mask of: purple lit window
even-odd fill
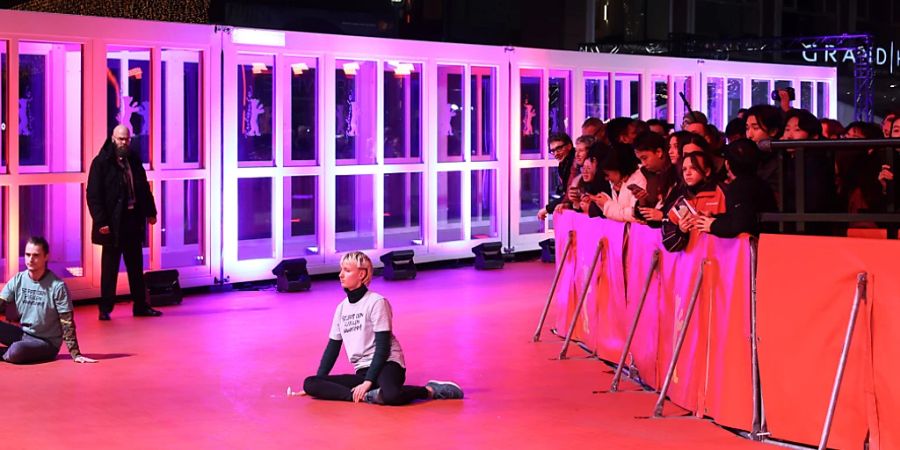
[[[346,60],[337,60],[335,78],[335,141],[336,163],[340,165],[363,164],[374,164],[376,148],[377,80],[377,72],[375,63]]]
[[[771,102],[770,97],[770,81],[766,80],[752,80],[751,85],[751,106],[763,104],[768,104]]]
[[[519,234],[526,234],[539,233],[544,231],[544,222],[537,219],[537,212],[544,207],[543,192],[546,188],[543,180],[544,168],[525,168],[520,171],[521,176],[520,185],[520,207]],[[550,168],[552,171],[556,168]]]
[[[151,81],[150,48],[132,48],[116,46],[110,46],[107,50],[107,125],[104,135],[111,135],[113,128],[120,124],[128,127],[132,136],[131,149],[138,152],[145,167],[149,167],[150,156],[151,108]]]
[[[817,82],[816,109],[816,116],[820,118],[829,117],[830,112],[829,103],[829,86],[827,82]]]
[[[7,149],[6,145],[7,139],[7,116],[6,110],[8,77],[7,54],[7,43],[4,41],[0,41],[0,174],[7,174]],[[0,270],[0,277],[5,273]]]
[[[201,53],[197,51],[165,49],[161,52],[162,57],[161,72],[162,96],[161,94],[162,118],[161,162],[168,167],[176,168],[185,167],[199,167],[201,150],[200,127],[201,95]]]
[[[422,173],[415,172],[413,173],[393,173],[384,175],[384,238],[383,243],[385,248],[422,245],[422,232],[421,219],[422,203],[421,199],[422,185]]]
[[[737,118],[738,112],[742,107],[743,93],[743,79],[738,79],[728,78],[728,85],[727,99],[728,109],[728,121]]]
[[[564,133],[571,135],[571,115],[570,72],[566,71],[551,71],[549,78],[548,100],[549,134]]]
[[[813,83],[808,81],[801,81],[800,97],[800,101],[801,109],[809,111],[813,111]]]
[[[204,201],[203,191],[204,185],[203,180],[172,180],[162,181],[160,198],[161,210],[159,225],[161,229],[161,258],[162,268],[172,268],[205,265],[204,243],[203,239]]]
[[[689,106],[682,97],[682,93],[686,100],[690,103],[692,94],[691,85],[691,77],[687,76],[678,76],[674,78],[674,120],[674,125],[680,129],[685,114],[689,113]]]
[[[725,129],[722,122],[724,115],[723,111],[724,103],[724,78],[707,78],[707,114],[709,121],[719,129]]]
[[[468,106],[470,110],[471,130],[470,134],[471,140],[471,155],[473,161],[496,160],[495,150],[496,144],[496,121],[495,117],[496,105],[496,69],[491,67],[471,67],[470,102]]]
[[[19,120],[18,127],[20,172],[39,173],[56,172],[77,172],[81,170],[82,106],[82,52],[79,44],[19,42],[19,97],[18,104]]]
[[[239,166],[249,166],[270,165],[273,160],[273,135],[274,103],[273,96],[274,70],[271,56],[244,56],[237,68],[237,146]]]
[[[666,76],[653,76],[654,101],[652,117],[664,121],[668,121],[668,101],[669,97],[668,88],[668,80]]]
[[[387,163],[405,163],[421,161],[421,130],[422,88],[421,84],[422,70],[421,64],[415,64],[393,61],[385,62],[383,79],[384,89],[384,158]]]
[[[438,122],[438,162],[446,162],[463,161],[463,113],[464,109],[463,96],[463,85],[464,68],[460,66],[438,66],[438,95],[437,110]],[[478,124],[473,120],[472,124],[473,134]]]
[[[373,175],[343,175],[335,177],[336,182],[335,203],[335,247],[338,252],[364,249],[375,248],[374,194],[374,180]]]
[[[615,73],[615,107],[614,111],[616,117],[625,117],[638,118],[640,113],[640,75]]]
[[[294,176],[284,178],[284,217],[285,223],[283,229],[284,235],[283,252],[286,257],[300,257],[319,253],[319,248],[317,230],[317,222],[318,218],[317,209],[318,202],[317,197],[317,186],[318,178],[314,176]]]
[[[522,159],[540,159],[543,154],[544,142],[541,125],[542,71],[538,69],[522,69],[520,75],[520,108],[519,115],[521,151]]]
[[[5,282],[9,277],[6,272],[8,267],[7,260],[7,237],[8,233],[7,226],[8,222],[7,205],[7,187],[3,186],[0,186],[0,277],[2,277]]]
[[[609,73],[586,72],[584,81],[585,91],[585,118],[593,117],[603,120],[608,119],[609,103]]]
[[[317,122],[317,95],[318,89],[316,59],[291,59],[290,63],[291,91],[291,100],[289,114],[289,120],[290,128],[285,130],[285,151],[286,159],[293,162],[304,162],[308,164],[314,164],[317,160]]]
[[[438,172],[437,225],[437,241],[441,242],[454,241],[463,239],[462,216],[462,174],[460,171]]]
[[[273,187],[271,178],[240,178],[238,182],[238,260],[266,258],[271,258],[273,253],[272,240],[272,191]]]
[[[485,170],[473,170],[471,174],[471,235],[472,239],[478,239],[496,237],[498,233],[496,207],[496,170],[490,169]]]
[[[22,255],[28,238],[32,236],[42,236],[48,241],[50,248],[49,268],[58,276],[63,278],[84,276],[84,269],[82,251],[82,217],[83,191],[81,183],[62,183],[58,184],[21,186],[19,190],[19,254]],[[24,257],[19,257],[19,268],[25,270]],[[70,207],[66,205],[78,205]]]
[[[791,81],[787,80],[776,80],[774,83],[774,90],[779,90],[786,89],[793,86]],[[780,107],[780,100],[776,101],[771,99],[772,104]],[[795,102],[791,101],[791,105]],[[796,99],[796,92],[795,97]]]

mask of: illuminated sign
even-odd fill
[[[819,49],[815,43],[812,44],[802,44],[805,49],[814,49],[816,50],[803,51],[802,56],[805,61],[813,63],[823,62],[836,64],[849,62],[856,63],[856,56],[853,50],[833,50],[834,45],[826,45]],[[877,46],[867,52],[869,59],[877,66],[888,66],[889,72],[893,73],[895,66],[900,72],[900,48],[896,48],[893,41],[888,47]]]

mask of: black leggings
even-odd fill
[[[0,353],[2,353],[2,359],[10,363],[17,364],[27,364],[51,361],[55,360],[59,351],[59,347],[55,347],[45,340],[39,338],[25,333],[20,327],[3,322],[0,322],[0,343],[9,347],[0,349]]]
[[[427,399],[429,394],[426,388],[418,386],[404,386],[406,370],[396,362],[390,361],[385,364],[372,388],[380,388],[380,400],[386,405],[402,405],[407,404],[417,399]],[[368,368],[361,368],[354,374],[319,376],[311,376],[305,379],[303,387],[305,392],[312,397],[327,400],[335,400],[352,401],[352,389],[365,381],[365,376]]]

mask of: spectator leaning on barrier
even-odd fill
[[[880,153],[874,148],[866,149],[848,149],[838,151],[836,155],[838,187],[838,196],[842,211],[853,213],[878,213],[884,211],[887,186],[883,171],[891,168],[885,164]],[[883,134],[882,129],[878,124],[867,122],[853,122],[847,126],[847,139],[879,139]],[[876,227],[874,222],[858,222],[850,225],[854,227]]]
[[[584,135],[593,136],[597,140],[605,141],[606,135],[606,126],[599,118],[593,117],[589,117],[582,123],[581,134]]]
[[[827,139],[840,139],[844,135],[846,131],[842,124],[838,121],[833,119],[824,118],[819,120],[822,126],[822,138]]]
[[[601,172],[599,167],[601,162],[610,151],[608,146],[602,142],[597,141],[589,149],[582,171],[582,184],[581,189],[584,193],[581,198],[580,207],[581,211],[586,212],[591,217],[604,217],[603,212],[598,203],[601,194],[608,196],[611,191],[610,186]]]
[[[663,216],[662,210],[664,201],[675,187],[679,179],[676,168],[671,162],[665,150],[666,140],[657,134],[650,132],[639,136],[635,143],[635,154],[642,164],[640,169],[646,180],[646,196],[640,199],[635,206],[634,217],[652,226],[659,227]]]
[[[783,134],[784,124],[783,110],[771,105],[762,104],[751,107],[748,111],[746,117],[746,137],[758,144],[764,140],[779,140]],[[761,152],[759,172],[759,176],[768,183],[774,192],[778,192],[778,160],[773,152]]]
[[[834,207],[835,186],[834,159],[832,151],[824,149],[812,149],[804,151],[804,211],[812,213],[823,213],[832,211]],[[785,129],[782,140],[816,140],[820,138],[822,132],[821,125],[817,118],[808,111],[801,109],[792,109],[786,114]],[[784,188],[782,200],[783,210],[788,212],[797,211],[795,199],[796,188],[795,184],[796,176],[796,149],[788,149],[784,156],[783,173],[783,184]],[[815,234],[821,234],[829,231],[828,227],[816,226]]]
[[[696,219],[695,226],[698,231],[709,233],[719,237],[731,238],[743,233],[758,235],[761,230],[760,214],[764,212],[772,212],[777,209],[774,195],[769,187],[756,173],[759,160],[760,151],[755,143],[748,139],[741,139],[730,144],[723,150],[730,179],[723,189],[726,205],[725,212],[709,216],[700,215]]]
[[[611,194],[602,193],[596,202],[603,210],[604,215],[610,219],[625,222],[634,220],[633,211],[636,201],[646,195],[646,180],[638,168],[638,161],[631,146],[626,144],[614,144],[611,150],[601,163],[600,167],[605,174],[611,188]]]
[[[725,200],[723,192],[711,178],[712,170],[712,163],[707,154],[702,152],[686,153],[682,162],[682,176],[684,183],[681,190],[681,194],[675,201],[663,221],[662,226],[663,246],[669,251],[680,251],[688,244],[690,233],[695,230],[698,217],[725,213]]]
[[[587,156],[588,149],[596,140],[592,135],[582,135],[575,140],[575,154],[570,177],[581,173],[581,169]]]
[[[546,216],[554,211],[558,203],[561,202],[565,194],[571,174],[571,169],[574,162],[574,153],[571,139],[566,133],[552,134],[548,140],[549,149],[550,153],[559,163],[557,170],[557,175],[559,178],[559,183],[555,192],[550,193],[550,198],[547,205],[537,213],[537,218],[542,221],[546,219]]]

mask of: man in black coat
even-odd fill
[[[555,191],[550,193],[549,200],[546,206],[542,209],[538,211],[537,218],[541,221],[545,220],[548,214],[553,214],[557,205],[561,203],[566,193],[569,180],[572,174],[575,154],[571,139],[566,133],[552,134],[548,140],[548,144],[550,148],[550,153],[559,163],[557,170],[559,182]]]
[[[119,263],[124,258],[133,305],[133,316],[154,317],[163,314],[147,305],[143,275],[142,243],[145,236],[147,222],[155,225],[157,213],[153,196],[139,155],[128,150],[131,139],[129,128],[119,124],[91,164],[87,188],[87,204],[93,220],[92,231],[92,243],[102,246],[101,279],[101,299],[99,307],[99,320],[108,321],[114,306]]]

